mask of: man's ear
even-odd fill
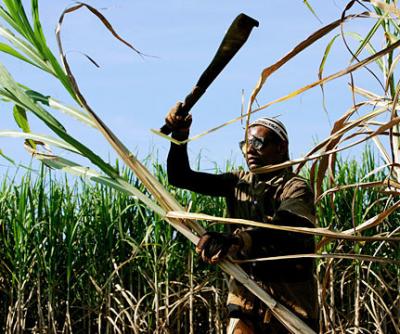
[[[286,158],[288,151],[288,143],[284,141],[281,141],[278,146],[278,150],[281,156],[282,160]]]

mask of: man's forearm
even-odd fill
[[[186,188],[191,171],[189,160],[187,152],[187,144],[178,145],[171,142],[171,145],[167,159],[167,169],[168,179],[170,184],[179,187]],[[188,133],[174,132],[172,136],[175,139],[179,140],[183,140],[187,139]]]
[[[187,150],[187,144],[177,145],[171,142],[171,145],[167,160],[167,170],[169,183],[174,186],[186,189],[206,195],[215,196],[227,196],[232,193],[234,187],[237,181],[237,177],[230,173],[219,174],[217,175],[203,172],[193,171],[190,166]],[[186,138],[181,134],[174,134],[173,137],[179,140],[185,140]]]

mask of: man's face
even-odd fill
[[[278,145],[271,141],[271,130],[263,126],[259,125],[256,125],[249,128],[248,133],[248,138],[247,139],[249,143],[245,151],[246,159],[248,166],[250,170],[256,168],[279,163],[283,161],[287,150],[286,143],[282,143]],[[261,141],[263,144],[259,145]],[[257,146],[262,146],[258,148]]]

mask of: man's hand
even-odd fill
[[[241,249],[243,244],[242,239],[237,235],[228,234],[224,233],[212,232],[206,232],[200,239],[196,247],[196,253],[200,255],[203,261],[212,264],[216,264],[222,260],[228,255],[233,255]]]
[[[170,110],[166,116],[165,121],[168,126],[172,131],[173,132],[187,132],[188,134],[192,121],[192,117],[189,113],[187,116],[182,116],[180,115],[182,106],[182,102],[177,102],[175,106]]]

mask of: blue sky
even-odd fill
[[[347,1],[335,0],[309,0],[323,24],[319,22],[300,0],[283,1],[279,0],[259,1],[237,0],[168,1],[98,0],[86,2],[101,10],[120,34],[148,57],[140,57],[111,36],[95,17],[85,10],[66,16],[62,35],[65,49],[76,77],[90,105],[129,148],[143,158],[153,151],[158,152],[159,161],[165,160],[169,146],[168,142],[152,134],[149,130],[161,126],[168,110],[179,100],[184,99],[212,58],[226,30],[236,15],[243,12],[259,21],[260,26],[254,30],[247,42],[192,110],[193,118],[192,135],[197,134],[238,116],[241,108],[243,90],[246,103],[263,69],[280,58],[311,33],[339,17]],[[346,77],[326,85],[326,100],[329,116],[323,111],[321,90],[317,87],[287,102],[276,105],[261,112],[253,118],[279,115],[289,131],[291,158],[298,158],[310,150],[317,139],[328,137],[331,126],[328,120],[334,121],[352,105],[351,95],[346,84],[350,79]],[[262,105],[316,80],[320,62],[326,46],[334,35],[338,33],[337,29],[292,60],[270,78],[258,97],[258,102]],[[193,161],[202,152],[201,168],[208,171],[216,162],[221,168],[228,159],[239,164],[243,162],[237,144],[243,137],[242,124],[236,123],[189,144],[190,155]],[[38,91],[72,105],[72,101],[58,82],[49,76],[1,53],[0,59],[18,81]],[[115,156],[107,142],[97,132],[55,112],[69,131],[106,159],[114,160]],[[50,45],[56,53],[54,30],[62,10],[73,3],[65,0],[39,0],[42,24]],[[350,57],[339,37],[327,62],[325,73],[330,74],[347,66]],[[0,148],[17,162],[28,163],[30,158],[24,150],[22,140],[0,138]],[[12,106],[1,102],[1,129],[16,129],[12,119]],[[345,25],[345,31],[365,32],[375,21],[365,19]],[[354,75],[361,87],[377,90],[376,85],[365,71]],[[32,132],[49,133],[31,117]],[[87,53],[98,62],[100,68],[94,67],[81,53]],[[7,170],[11,165],[0,157],[0,172]],[[68,153],[63,153],[64,157],[77,160]]]

